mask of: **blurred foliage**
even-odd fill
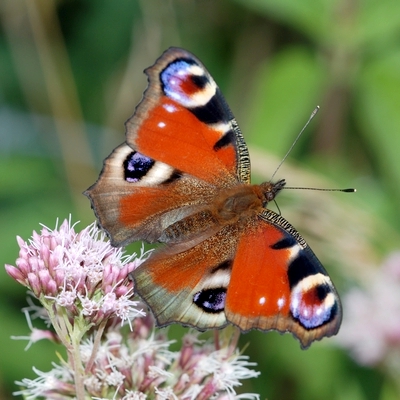
[[[94,218],[87,199],[80,194],[97,179],[103,158],[124,139],[123,123],[132,113],[147,84],[142,72],[169,46],[181,46],[193,52],[204,62],[225,94],[251,148],[255,176],[265,180],[269,178],[317,103],[321,109],[277,175],[286,177],[290,186],[357,186],[357,195],[348,195],[298,191],[283,195],[279,203],[283,213],[303,234],[344,290],[354,284],[361,284],[369,269],[376,267],[384,255],[398,246],[400,229],[398,206],[400,199],[400,89],[400,2],[396,0],[169,0],[108,1],[104,0],[3,0],[0,4],[0,141],[0,190],[1,262],[13,264],[17,256],[16,234],[27,239],[40,222],[52,228],[57,218],[66,218],[70,213],[85,224]],[[400,397],[399,385],[390,370],[359,367],[345,352],[336,348],[333,339],[314,344],[309,351],[302,351],[290,335],[254,332],[242,336],[242,344],[250,344],[246,351],[259,365],[262,376],[244,387],[244,391],[259,392],[262,399],[396,399]],[[10,399],[15,380],[33,376],[31,365],[46,371],[54,357],[54,349],[40,342],[24,353],[24,342],[10,340],[11,335],[28,335],[21,308],[25,306],[25,292],[0,269],[1,280],[0,394]],[[171,333],[178,338],[184,328],[172,327]],[[294,172],[284,175],[286,168]],[[289,165],[296,159],[296,168]]]

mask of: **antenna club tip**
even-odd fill
[[[348,189],[343,189],[343,192],[352,193],[354,193],[358,191],[354,188],[346,188]]]
[[[303,129],[304,131],[304,129],[312,119],[313,119],[320,109],[320,108],[318,104],[314,109],[310,116],[309,120],[306,125]]]

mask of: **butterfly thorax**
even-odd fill
[[[255,185],[241,184],[225,190],[221,191],[216,197],[211,210],[217,221],[222,225],[237,223],[262,211],[262,208],[275,198],[278,192],[282,189],[285,184],[284,179],[276,183],[266,182],[259,185]]]
[[[240,224],[244,226],[246,220],[262,213],[264,207],[275,198],[278,192],[285,186],[285,180],[281,180],[275,183],[265,182],[259,185],[240,184],[220,191],[210,203],[199,207],[198,211],[172,224],[164,231],[160,241],[170,244],[189,241],[196,237],[196,242],[204,240],[224,227],[228,225]]]

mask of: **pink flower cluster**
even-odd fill
[[[137,258],[135,262],[130,262],[132,257],[124,258],[120,249],[113,248],[108,241],[104,241],[104,235],[93,224],[77,234],[72,226],[66,219],[58,229],[50,230],[44,226],[40,234],[33,232],[32,239],[27,243],[19,237],[17,238],[20,248],[19,257],[16,261],[16,267],[6,264],[6,271],[14,279],[31,290],[35,296],[45,303],[54,303],[65,310],[69,317],[83,316],[87,321],[96,325],[112,317],[118,317],[122,321],[129,320],[130,313],[138,313],[134,308],[137,303],[130,300],[133,294],[133,283],[127,275],[141,262]]]
[[[133,331],[122,331],[115,327],[108,329],[98,350],[92,367],[87,371],[83,381],[87,395],[98,400],[108,399],[137,400],[149,398],[164,399],[200,400],[215,399],[223,400],[232,399],[259,399],[259,395],[251,394],[236,395],[235,387],[241,385],[240,380],[257,377],[259,373],[250,369],[254,364],[247,361],[247,357],[239,354],[227,345],[220,350],[216,350],[213,344],[198,339],[198,333],[190,332],[183,338],[181,351],[173,352],[168,349],[172,342],[167,340],[165,332],[152,333],[153,323],[152,318],[138,318],[133,322]],[[35,371],[38,376],[35,380],[25,379],[16,383],[24,389],[15,393],[29,398],[64,399],[75,398],[74,372],[66,364],[55,366],[50,372]],[[82,362],[85,368],[90,361],[94,346],[93,337],[89,337],[80,346]]]

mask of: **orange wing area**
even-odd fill
[[[325,336],[332,336],[338,332],[341,321],[341,313],[340,300],[334,287],[322,266],[308,246],[301,243],[282,227],[261,219],[256,221],[243,234],[239,241],[232,268],[231,277],[226,297],[225,312],[228,321],[238,326],[243,330],[258,329],[265,331],[273,329],[282,332],[290,332],[299,339],[302,348],[306,348],[315,340],[319,340]],[[285,222],[291,229],[295,229]],[[297,314],[295,319],[293,312]]]
[[[197,294],[211,287],[226,288],[229,281],[230,269],[217,269],[232,257],[237,241],[237,232],[228,231],[232,228],[226,227],[213,236],[186,251],[176,254],[170,254],[173,247],[160,250],[133,272],[135,284],[135,289],[152,310],[157,320],[159,326],[163,326],[175,322],[196,327],[201,330],[221,327],[227,324],[223,308],[209,312],[196,305],[193,300]]]
[[[162,240],[160,238],[163,232],[168,226],[181,219],[195,212],[200,208],[199,201],[204,199],[199,192],[197,198],[192,192],[190,196],[185,196],[177,190],[170,188],[136,187],[133,193],[129,193],[122,191],[115,191],[111,193],[107,192],[102,192],[102,187],[97,187],[90,191],[90,197],[97,216],[101,225],[108,233],[111,236],[113,245],[118,246],[125,245],[131,242],[139,240],[144,240],[151,243]]]
[[[105,161],[103,169],[98,181],[84,193],[89,196],[101,226],[111,235],[113,245],[123,245],[136,240],[145,240],[149,242],[157,241],[166,227],[178,220],[190,214],[202,204],[208,204],[218,188],[186,175],[165,184],[134,182],[127,182],[124,177],[124,160],[133,151],[128,145],[124,144],[116,148],[113,152]],[[163,170],[158,172],[158,179],[163,179]]]
[[[206,182],[219,185],[230,184],[237,182],[236,157],[236,150],[233,144],[215,151],[214,146],[222,136],[223,132],[213,128],[209,125],[201,122],[187,109],[164,95],[159,104],[149,111],[146,119],[137,126],[137,137],[135,141],[135,148],[146,156],[156,159]]]
[[[277,328],[279,318],[287,318],[289,312],[290,290],[287,272],[290,255],[290,249],[273,250],[271,246],[284,238],[283,232],[271,225],[264,223],[251,231],[246,231],[239,242],[233,265],[226,303],[226,311],[228,319],[237,325],[243,330],[254,328],[266,329]]]

